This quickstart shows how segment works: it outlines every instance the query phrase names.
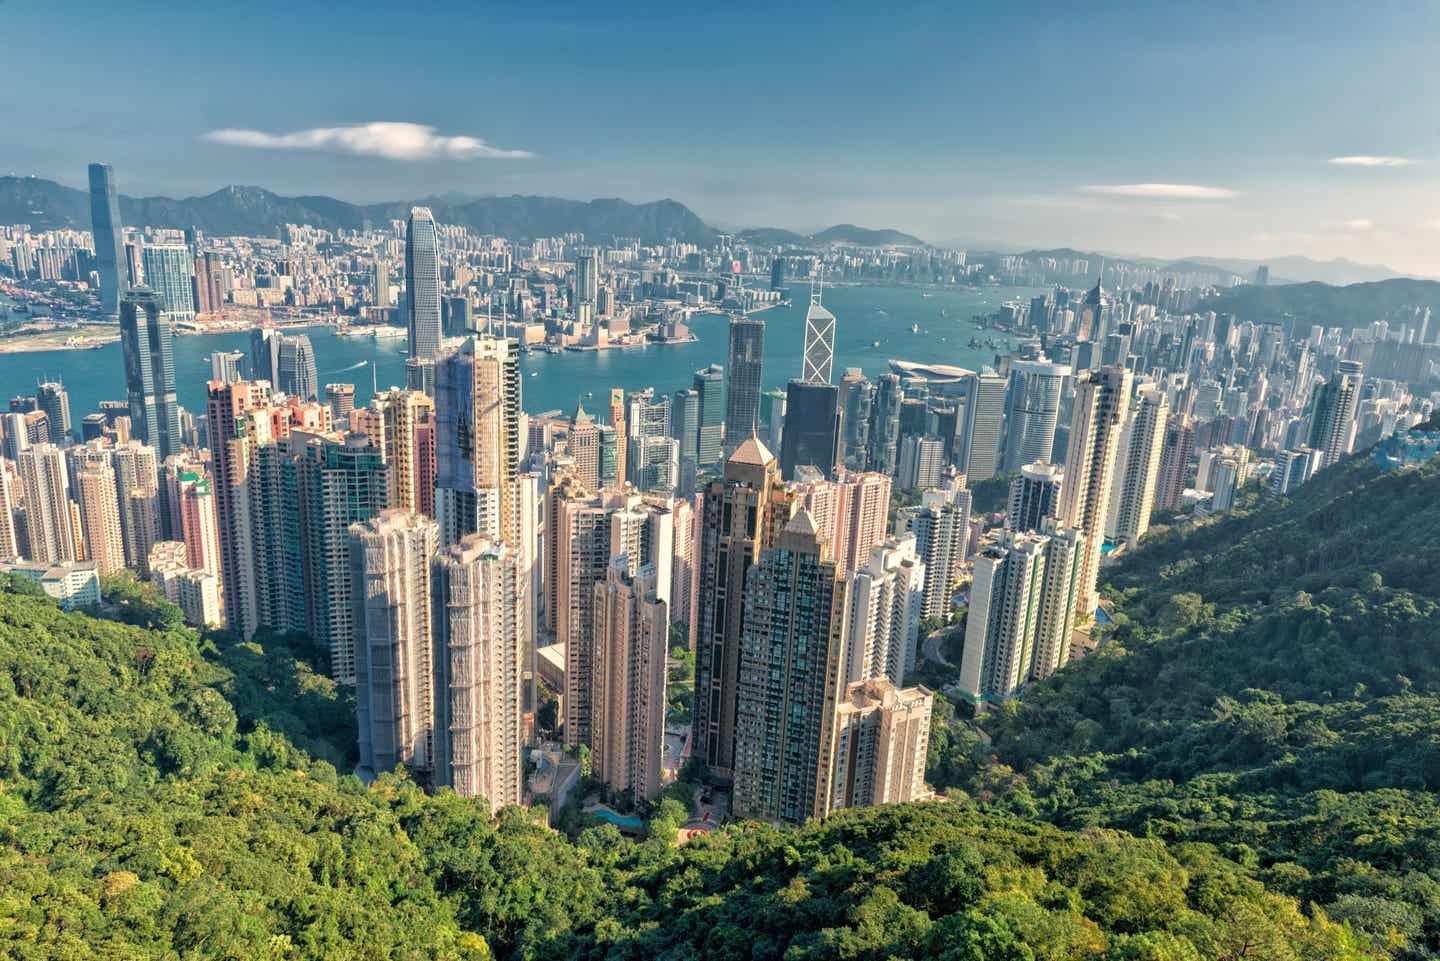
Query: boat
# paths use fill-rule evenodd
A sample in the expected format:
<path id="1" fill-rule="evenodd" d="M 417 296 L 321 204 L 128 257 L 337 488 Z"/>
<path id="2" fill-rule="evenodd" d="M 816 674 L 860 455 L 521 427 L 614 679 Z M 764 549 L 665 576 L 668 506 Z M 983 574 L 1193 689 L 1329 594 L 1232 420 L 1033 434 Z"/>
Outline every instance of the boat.
<path id="1" fill-rule="evenodd" d="M 538 371 L 531 371 L 529 374 L 530 377 L 537 377 L 538 375 Z"/>
<path id="2" fill-rule="evenodd" d="M 911 329 L 912 333 L 918 334 L 919 330 L 918 323 L 912 323 Z"/>
<path id="3" fill-rule="evenodd" d="M 878 348 L 881 346 L 881 342 L 878 340 L 872 342 L 871 347 L 874 348 Z"/>

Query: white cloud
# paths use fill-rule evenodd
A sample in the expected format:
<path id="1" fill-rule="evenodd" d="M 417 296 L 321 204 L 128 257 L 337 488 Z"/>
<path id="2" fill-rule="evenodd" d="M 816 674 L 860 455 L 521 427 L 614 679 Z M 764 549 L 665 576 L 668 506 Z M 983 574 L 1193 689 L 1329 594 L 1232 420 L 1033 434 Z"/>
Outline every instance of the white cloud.
<path id="1" fill-rule="evenodd" d="M 315 128 L 279 134 L 247 129 L 222 129 L 205 133 L 202 139 L 218 144 L 267 149 L 320 151 L 407 161 L 445 159 L 515 159 L 535 156 L 529 151 L 497 148 L 476 137 L 439 135 L 432 126 L 401 122 L 373 122 L 362 124 Z"/>
<path id="2" fill-rule="evenodd" d="M 1396 156 L 1372 155 L 1355 155 L 1329 158 L 1330 165 L 1364 167 L 1399 167 L 1412 165 L 1413 161 L 1409 158 Z"/>
<path id="3" fill-rule="evenodd" d="M 1176 200 L 1221 200 L 1230 199 L 1236 196 L 1236 191 L 1225 188 L 1185 184 L 1147 183 L 1104 185 L 1088 185 L 1080 188 L 1087 192 L 1115 196 L 1151 199 Z"/>
<path id="4" fill-rule="evenodd" d="M 1347 229 L 1359 231 L 1368 231 L 1374 228 L 1374 222 L 1366 218 L 1358 218 L 1345 221 L 1344 225 Z"/>

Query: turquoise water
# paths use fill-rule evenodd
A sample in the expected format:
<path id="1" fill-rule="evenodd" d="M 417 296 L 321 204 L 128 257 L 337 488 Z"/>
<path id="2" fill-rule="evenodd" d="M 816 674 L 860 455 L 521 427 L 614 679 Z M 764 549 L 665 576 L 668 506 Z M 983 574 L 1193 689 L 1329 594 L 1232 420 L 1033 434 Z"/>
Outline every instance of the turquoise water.
<path id="1" fill-rule="evenodd" d="M 979 291 L 935 291 L 926 297 L 918 289 L 885 287 L 838 287 L 825 289 L 824 302 L 837 316 L 835 379 L 848 367 L 860 367 L 872 377 L 888 370 L 887 359 L 976 367 L 992 360 L 995 350 L 967 348 L 974 331 L 972 315 L 993 311 L 1005 300 L 1027 299 L 1038 291 L 1031 288 L 989 288 Z M 692 372 L 706 365 L 726 362 L 727 324 L 723 315 L 700 315 L 690 325 L 699 342 L 680 345 L 652 345 L 646 349 L 528 354 L 523 359 L 523 406 L 530 412 L 573 408 L 578 399 L 596 407 L 612 385 L 635 391 L 650 386 L 666 392 L 689 386 Z M 96 350 L 72 350 L 0 355 L 0 389 L 7 397 L 31 391 L 38 379 L 62 377 L 70 394 L 73 421 L 96 409 L 100 401 L 125 399 L 121 350 L 118 342 Z M 357 405 L 369 402 L 373 363 L 379 388 L 404 384 L 404 339 L 339 338 L 324 327 L 307 330 L 314 346 L 320 383 L 354 382 Z M 779 387 L 799 375 L 808 287 L 796 285 L 790 288 L 793 304 L 760 313 L 767 323 L 764 372 L 766 388 Z M 176 337 L 177 390 L 181 404 L 195 414 L 203 414 L 211 352 L 248 349 L 248 333 Z M 980 332 L 981 341 L 994 332 Z"/>
<path id="2" fill-rule="evenodd" d="M 644 823 L 641 818 L 634 816 L 623 816 L 605 808 L 601 808 L 587 812 L 617 826 L 637 831 L 643 829 Z"/>

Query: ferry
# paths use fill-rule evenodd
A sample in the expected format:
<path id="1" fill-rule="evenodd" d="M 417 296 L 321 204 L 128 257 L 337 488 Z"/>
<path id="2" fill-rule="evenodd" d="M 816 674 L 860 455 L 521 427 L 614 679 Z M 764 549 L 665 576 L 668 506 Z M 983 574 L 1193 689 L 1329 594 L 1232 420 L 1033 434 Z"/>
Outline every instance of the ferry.
<path id="1" fill-rule="evenodd" d="M 918 334 L 919 330 L 918 323 L 912 323 L 911 329 L 912 333 Z"/>

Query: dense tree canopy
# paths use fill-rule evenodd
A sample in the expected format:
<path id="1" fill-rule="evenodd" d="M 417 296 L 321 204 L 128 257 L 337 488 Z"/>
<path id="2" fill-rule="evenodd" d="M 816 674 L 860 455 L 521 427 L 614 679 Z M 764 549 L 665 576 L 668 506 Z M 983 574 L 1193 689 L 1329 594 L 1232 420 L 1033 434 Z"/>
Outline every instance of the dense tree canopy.
<path id="1" fill-rule="evenodd" d="M 1000 807 L 1037 814 L 1068 828 L 1106 826 L 1173 842 L 1211 842 L 1273 887 L 1348 922 L 1371 942 L 1406 957 L 1431 957 L 1440 944 L 1440 685 L 1440 466 L 1383 474 L 1358 457 L 1322 474 L 1293 500 L 1266 499 L 1234 517 L 1163 532 L 1106 576 L 1122 622 L 1107 649 L 1027 691 L 1023 701 L 984 720 L 998 762 L 970 785 Z"/>

